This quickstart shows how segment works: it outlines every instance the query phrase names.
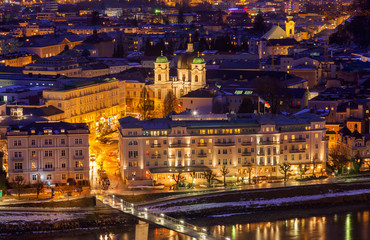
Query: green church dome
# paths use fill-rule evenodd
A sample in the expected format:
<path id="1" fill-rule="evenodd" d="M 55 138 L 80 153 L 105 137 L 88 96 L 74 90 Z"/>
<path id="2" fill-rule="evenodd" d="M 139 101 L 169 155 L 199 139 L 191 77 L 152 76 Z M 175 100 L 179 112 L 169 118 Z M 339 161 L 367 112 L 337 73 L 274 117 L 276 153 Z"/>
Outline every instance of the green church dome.
<path id="1" fill-rule="evenodd" d="M 161 55 L 162 56 L 157 57 L 156 59 L 156 63 L 168 63 L 168 60 L 166 56 L 163 56 L 163 51 Z"/>
<path id="2" fill-rule="evenodd" d="M 194 64 L 204 64 L 205 62 L 206 61 L 202 58 L 198 56 L 199 57 L 194 58 L 193 63 Z"/>

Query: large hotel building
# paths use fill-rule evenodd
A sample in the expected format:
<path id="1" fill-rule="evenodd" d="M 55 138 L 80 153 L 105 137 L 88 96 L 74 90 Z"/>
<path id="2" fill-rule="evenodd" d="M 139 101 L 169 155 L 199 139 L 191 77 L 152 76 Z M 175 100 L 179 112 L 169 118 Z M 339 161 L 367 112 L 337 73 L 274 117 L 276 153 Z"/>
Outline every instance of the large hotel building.
<path id="1" fill-rule="evenodd" d="M 196 179 L 196 184 L 204 182 L 203 171 L 212 170 L 220 178 L 220 168 L 225 165 L 230 171 L 227 176 L 228 180 L 247 181 L 249 176 L 256 178 L 275 178 L 283 176 L 278 167 L 284 163 L 291 164 L 292 175 L 298 175 L 301 168 L 305 168 L 308 173 L 314 171 L 318 174 L 325 170 L 328 152 L 326 136 L 325 120 L 308 113 L 305 113 L 288 117 L 281 115 L 256 115 L 252 114 L 240 115 L 190 115 L 178 114 L 169 118 L 153 119 L 141 121 L 131 117 L 120 119 L 119 148 L 123 178 L 128 181 L 153 180 L 158 183 L 173 184 L 172 175 L 181 172 L 186 179 Z"/>

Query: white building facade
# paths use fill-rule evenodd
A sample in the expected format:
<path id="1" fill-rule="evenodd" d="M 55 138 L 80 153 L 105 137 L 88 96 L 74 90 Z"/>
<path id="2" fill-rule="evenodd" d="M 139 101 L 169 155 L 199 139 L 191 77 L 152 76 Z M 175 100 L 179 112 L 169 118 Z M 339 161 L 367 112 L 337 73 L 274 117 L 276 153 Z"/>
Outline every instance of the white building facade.
<path id="1" fill-rule="evenodd" d="M 73 178 L 77 182 L 85 180 L 89 181 L 89 144 L 88 140 L 89 132 L 88 128 L 86 124 L 73 124 L 64 122 L 48 121 L 39 121 L 17 129 L 11 129 L 7 131 L 8 153 L 9 160 L 8 167 L 8 173 L 10 182 L 12 182 L 16 176 L 22 176 L 27 184 L 35 184 L 39 179 L 45 184 L 65 184 L 69 178 Z"/>
<path id="2" fill-rule="evenodd" d="M 251 114 L 241 117 L 222 114 L 216 115 L 175 115 L 170 118 L 155 119 L 140 121 L 131 117 L 120 119 L 119 149 L 123 178 L 129 181 L 152 179 L 158 183 L 173 184 L 172 175 L 181 172 L 186 179 L 192 179 L 197 184 L 205 181 L 203 171 L 211 170 L 221 179 L 220 168 L 226 166 L 230 171 L 227 177 L 230 181 L 246 181 L 250 177 L 255 179 L 260 177 L 267 178 L 278 178 L 283 175 L 279 171 L 279 166 L 285 163 L 291 164 L 292 175 L 298 175 L 300 168 L 304 167 L 309 171 L 313 171 L 317 174 L 324 172 L 327 159 L 327 141 L 325 135 L 325 120 L 310 114 L 305 114 L 293 117 L 279 116 L 255 115 Z"/>

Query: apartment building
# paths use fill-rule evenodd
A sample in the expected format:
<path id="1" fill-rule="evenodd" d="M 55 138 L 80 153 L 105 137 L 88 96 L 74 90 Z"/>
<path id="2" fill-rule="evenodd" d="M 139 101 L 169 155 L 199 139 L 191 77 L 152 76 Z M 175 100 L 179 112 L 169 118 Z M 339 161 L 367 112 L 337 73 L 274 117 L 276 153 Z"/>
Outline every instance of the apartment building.
<path id="1" fill-rule="evenodd" d="M 104 125 L 110 128 L 114 129 L 125 109 L 125 82 L 112 78 L 107 78 L 105 79 L 92 79 L 66 82 L 64 87 L 51 90 L 43 91 L 43 98 L 47 106 L 51 105 L 63 111 L 64 115 L 63 121 L 74 123 L 84 122 L 88 125 L 91 131 L 93 131 Z"/>
<path id="2" fill-rule="evenodd" d="M 304 166 L 317 173 L 324 172 L 327 159 L 327 146 L 325 120 L 311 114 L 305 113 L 290 117 L 280 115 L 276 116 L 247 114 L 241 115 L 228 115 L 224 114 L 208 115 L 174 115 L 170 118 L 153 119 L 141 121 L 131 117 L 120 119 L 119 138 L 119 148 L 123 178 L 129 181 L 136 180 L 145 180 L 152 179 L 159 183 L 173 184 L 172 175 L 181 172 L 186 179 L 194 178 L 197 184 L 204 182 L 202 173 L 207 170 L 211 170 L 220 177 L 220 167 L 225 166 L 231 171 L 227 176 L 229 180 L 247 181 L 250 170 L 252 178 L 282 177 L 278 167 L 284 163 L 291 164 L 292 175 L 299 174 L 299 168 Z"/>
<path id="3" fill-rule="evenodd" d="M 74 58 L 66 56 L 60 55 L 56 56 L 45 58 L 40 59 L 35 62 L 28 65 L 23 69 L 23 74 L 44 75 L 57 75 L 71 77 L 81 77 L 82 68 L 80 67 L 78 63 Z"/>
<path id="4" fill-rule="evenodd" d="M 7 132 L 8 168 L 9 180 L 12 182 L 15 176 L 23 176 L 27 184 L 35 184 L 39 178 L 42 182 L 50 184 L 62 183 L 66 183 L 68 178 L 72 178 L 77 181 L 89 180 L 89 143 L 88 141 L 89 131 L 86 124 L 73 124 L 64 122 L 48 121 L 36 121 L 24 127 L 10 128 Z"/>

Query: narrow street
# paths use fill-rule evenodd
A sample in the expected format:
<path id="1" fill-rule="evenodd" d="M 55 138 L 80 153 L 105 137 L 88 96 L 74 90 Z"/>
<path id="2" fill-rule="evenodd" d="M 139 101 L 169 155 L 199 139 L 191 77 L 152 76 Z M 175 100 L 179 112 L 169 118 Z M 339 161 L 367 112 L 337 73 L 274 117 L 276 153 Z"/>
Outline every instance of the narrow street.
<path id="1" fill-rule="evenodd" d="M 105 173 L 109 181 L 109 185 L 107 190 L 115 189 L 116 190 L 124 190 L 124 186 L 122 180 L 121 182 L 118 154 L 118 140 L 111 140 L 116 138 L 117 133 L 111 134 L 108 142 L 104 143 L 98 140 L 95 135 L 91 135 L 89 140 L 90 146 L 90 156 L 95 156 L 95 161 L 90 161 L 90 168 L 91 190 L 103 190 L 103 180 L 99 176 L 99 170 L 102 170 L 103 173 Z"/>

